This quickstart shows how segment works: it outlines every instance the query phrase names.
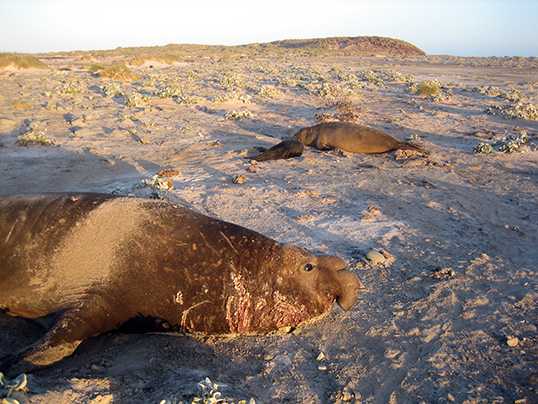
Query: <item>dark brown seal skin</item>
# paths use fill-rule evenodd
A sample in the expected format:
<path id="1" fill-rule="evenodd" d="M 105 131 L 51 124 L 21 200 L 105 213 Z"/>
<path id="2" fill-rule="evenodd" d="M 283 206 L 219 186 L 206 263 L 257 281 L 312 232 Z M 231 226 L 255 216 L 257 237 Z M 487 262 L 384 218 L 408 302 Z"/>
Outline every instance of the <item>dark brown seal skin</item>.
<path id="1" fill-rule="evenodd" d="M 304 145 L 299 140 L 293 139 L 286 139 L 262 153 L 256 157 L 251 160 L 264 161 L 282 159 L 286 159 L 301 156 L 304 149 Z"/>
<path id="2" fill-rule="evenodd" d="M 14 375 L 49 365 L 71 354 L 84 339 L 112 330 L 138 319 L 151 319 L 165 329 L 210 334 L 240 333 L 245 334 L 262 333 L 288 326 L 293 327 L 327 312 L 335 300 L 346 311 L 355 304 L 361 283 L 355 274 L 345 269 L 345 260 L 335 256 L 316 256 L 295 245 L 283 244 L 243 227 L 208 217 L 184 207 L 161 201 L 82 193 L 9 196 L 0 199 L 0 310 L 12 315 L 35 319 L 47 329 L 46 335 L 37 343 L 0 360 L 0 370 Z"/>
<path id="3" fill-rule="evenodd" d="M 337 148 L 354 153 L 382 153 L 397 149 L 410 150 L 415 150 L 424 153 L 428 153 L 422 147 L 407 142 L 401 141 L 382 131 L 369 127 L 347 122 L 326 122 L 310 127 L 304 128 L 295 134 L 294 138 L 300 141 L 305 145 L 310 146 L 314 146 L 321 150 L 324 149 Z"/>

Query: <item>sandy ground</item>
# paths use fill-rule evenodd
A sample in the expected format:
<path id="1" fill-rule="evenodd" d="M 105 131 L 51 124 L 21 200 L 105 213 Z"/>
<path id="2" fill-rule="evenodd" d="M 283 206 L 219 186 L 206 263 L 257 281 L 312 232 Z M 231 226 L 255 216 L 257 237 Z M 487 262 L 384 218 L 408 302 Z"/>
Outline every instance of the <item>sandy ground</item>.
<path id="1" fill-rule="evenodd" d="M 349 58 L 250 60 L 222 63 L 209 62 L 134 68 L 140 79 L 120 82 L 94 76 L 77 60 L 57 59 L 51 71 L 6 71 L 0 74 L 0 194 L 71 191 L 109 192 L 119 187 L 129 189 L 167 167 L 178 170 L 168 197 L 212 216 L 239 224 L 283 242 L 292 242 L 317 253 L 340 255 L 366 286 L 353 309 L 346 313 L 336 306 L 323 319 L 295 330 L 252 337 L 212 337 L 159 334 L 132 335 L 112 334 L 89 339 L 70 357 L 49 368 L 28 375 L 28 396 L 16 396 L 24 403 L 157 403 L 192 402 L 198 382 L 207 378 L 228 385 L 218 390 L 234 400 L 255 398 L 256 403 L 538 403 L 538 267 L 538 150 L 538 121 L 486 114 L 484 109 L 496 105 L 513 106 L 518 103 L 475 89 L 492 85 L 506 93 L 514 88 L 527 97 L 521 102 L 538 104 L 538 70 L 527 60 L 504 63 L 476 58 L 477 63 L 442 63 L 433 58 L 410 61 L 383 57 Z M 426 157 L 393 152 L 380 155 L 362 155 L 306 148 L 302 157 L 250 165 L 247 156 L 257 155 L 256 147 L 270 147 L 305 126 L 316 124 L 315 114 L 335 114 L 335 102 L 347 98 L 357 110 L 357 122 L 381 129 L 400 139 L 415 135 L 430 154 Z M 436 79 L 445 84 L 440 102 L 407 92 L 404 81 L 390 81 L 384 72 L 374 73 L 383 84 L 360 74 L 374 69 L 393 70 L 419 81 Z M 29 321 L 0 316 L 0 352 L 9 352 L 40 334 Z M 525 133 L 531 141 L 515 152 L 473 153 L 475 145 Z M 139 107 L 126 107 L 124 97 L 106 97 L 100 87 L 115 81 L 126 95 L 137 92 L 150 98 Z M 56 145 L 20 147 L 14 143 L 23 132 L 43 131 Z M 182 105 L 173 98 L 160 98 L 154 93 L 167 87 L 181 88 L 185 95 L 201 97 L 196 104 Z M 363 260 L 369 250 L 384 251 L 394 258 L 376 266 Z M 238 100 L 213 103 L 212 99 L 229 92 L 251 96 L 249 104 Z M 227 113 L 243 108 L 253 113 L 251 118 L 225 119 Z M 83 87 L 82 94 L 65 94 L 60 91 L 72 81 Z M 272 85 L 280 91 L 271 98 L 259 93 L 263 85 Z M 242 185 L 231 181 L 237 174 L 246 176 Z M 302 86 L 277 81 L 289 77 Z"/>

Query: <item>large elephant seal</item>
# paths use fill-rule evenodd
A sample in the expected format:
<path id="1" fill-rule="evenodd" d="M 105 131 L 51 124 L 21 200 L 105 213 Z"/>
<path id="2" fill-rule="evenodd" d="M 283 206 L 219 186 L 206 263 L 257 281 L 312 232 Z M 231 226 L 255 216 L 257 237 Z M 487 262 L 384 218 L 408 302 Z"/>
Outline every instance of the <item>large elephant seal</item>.
<path id="1" fill-rule="evenodd" d="M 295 245 L 283 244 L 243 227 L 211 218 L 186 208 L 161 201 L 96 194 L 46 194 L 0 197 L 0 309 L 11 315 L 37 319 L 48 329 L 46 335 L 36 343 L 3 359 L 0 363 L 0 369 L 11 374 L 30 371 L 53 363 L 72 353 L 84 339 L 115 329 L 125 323 L 150 318 L 167 329 L 210 334 L 233 333 L 261 333 L 289 326 L 296 326 L 328 311 L 334 300 L 346 311 L 355 304 L 361 283 L 355 274 L 345 269 L 345 260 L 335 256 L 316 256 Z"/>
<path id="2" fill-rule="evenodd" d="M 300 141 L 305 145 L 314 146 L 321 150 L 324 149 L 337 148 L 354 153 L 381 153 L 399 149 L 419 151 L 423 153 L 427 153 L 423 148 L 417 145 L 402 141 L 400 141 L 392 136 L 380 130 L 369 127 L 347 122 L 326 122 L 310 127 L 304 128 L 295 134 L 294 138 Z"/>
<path id="3" fill-rule="evenodd" d="M 294 139 L 287 139 L 263 152 L 259 155 L 251 159 L 253 160 L 260 161 L 264 161 L 282 159 L 286 159 L 301 156 L 304 150 L 304 146 L 302 142 L 298 140 Z"/>

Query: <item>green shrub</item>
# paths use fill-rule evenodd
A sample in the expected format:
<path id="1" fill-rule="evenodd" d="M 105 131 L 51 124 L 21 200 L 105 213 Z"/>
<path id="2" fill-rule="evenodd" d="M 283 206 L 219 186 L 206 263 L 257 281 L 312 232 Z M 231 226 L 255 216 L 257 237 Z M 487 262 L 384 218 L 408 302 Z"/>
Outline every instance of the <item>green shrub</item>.
<path id="1" fill-rule="evenodd" d="M 135 92 L 125 98 L 125 106 L 130 107 L 140 107 L 144 105 L 145 103 L 149 103 L 150 100 L 149 97 L 141 95 L 141 94 Z"/>
<path id="2" fill-rule="evenodd" d="M 244 118 L 252 118 L 253 114 L 249 111 L 245 109 L 241 109 L 243 110 L 234 110 L 229 112 L 225 115 L 225 119 L 229 120 L 232 119 L 236 119 L 240 120 Z"/>
<path id="3" fill-rule="evenodd" d="M 518 118 L 532 120 L 538 120 L 538 109 L 535 105 L 530 103 L 526 104 L 519 103 L 515 105 L 495 105 L 491 107 L 486 108 L 484 112 L 491 115 L 499 115 L 504 116 L 507 118 L 517 119 Z"/>
<path id="4" fill-rule="evenodd" d="M 476 154 L 483 153 L 493 153 L 494 151 L 490 143 L 480 143 L 473 148 L 473 152 Z"/>
<path id="5" fill-rule="evenodd" d="M 84 92 L 84 87 L 80 84 L 76 82 L 72 81 L 70 81 L 70 82 L 62 86 L 56 88 L 57 91 L 64 94 L 79 94 Z"/>
<path id="6" fill-rule="evenodd" d="M 160 89 L 155 91 L 154 94 L 155 95 L 159 96 L 159 98 L 169 98 L 180 97 L 184 96 L 184 94 L 183 90 L 171 87 L 166 87 L 162 89 Z"/>
<path id="7" fill-rule="evenodd" d="M 100 87 L 101 91 L 108 97 L 119 97 L 123 96 L 123 92 L 122 92 L 120 87 L 119 84 L 115 83 L 109 83 L 111 84 L 107 84 Z"/>
<path id="8" fill-rule="evenodd" d="M 45 132 L 37 131 L 32 131 L 27 133 L 20 135 L 15 143 L 20 146 L 41 145 L 46 146 L 50 146 L 55 144 L 54 140 L 50 139 L 45 136 Z"/>
<path id="9" fill-rule="evenodd" d="M 274 87 L 275 86 L 267 85 L 263 85 L 258 93 L 259 97 L 265 97 L 272 98 L 280 93 L 281 92 Z"/>

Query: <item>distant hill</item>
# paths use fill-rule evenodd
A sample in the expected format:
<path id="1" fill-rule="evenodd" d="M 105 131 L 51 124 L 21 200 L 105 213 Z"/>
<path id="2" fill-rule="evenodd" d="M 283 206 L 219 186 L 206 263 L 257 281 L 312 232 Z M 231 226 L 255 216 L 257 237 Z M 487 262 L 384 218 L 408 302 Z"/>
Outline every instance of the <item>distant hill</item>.
<path id="1" fill-rule="evenodd" d="M 424 51 L 409 43 L 401 40 L 386 37 L 368 36 L 362 36 L 358 37 L 338 37 L 307 39 L 291 39 L 271 42 L 266 44 L 251 44 L 250 46 L 270 47 L 279 48 L 309 51 L 315 53 L 331 53 L 355 55 L 377 54 L 410 55 L 427 55 Z"/>
<path id="2" fill-rule="evenodd" d="M 131 58 L 130 63 L 134 65 L 141 64 L 148 60 L 153 60 L 165 63 L 172 63 L 195 57 L 218 58 L 250 56 L 250 57 L 275 55 L 306 56 L 371 55 L 426 55 L 423 51 L 411 44 L 401 40 L 383 37 L 364 36 L 362 37 L 337 37 L 310 39 L 292 39 L 263 43 L 256 43 L 232 46 L 217 45 L 171 44 L 163 46 L 127 47 L 120 47 L 110 50 L 59 52 L 53 54 L 60 56 L 113 57 L 122 57 Z M 42 57 L 51 56 L 50 54 L 41 54 Z"/>

